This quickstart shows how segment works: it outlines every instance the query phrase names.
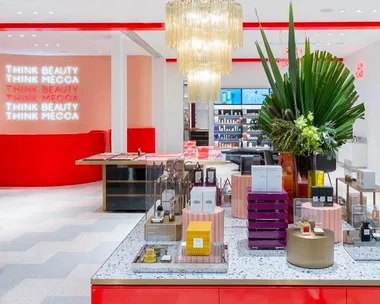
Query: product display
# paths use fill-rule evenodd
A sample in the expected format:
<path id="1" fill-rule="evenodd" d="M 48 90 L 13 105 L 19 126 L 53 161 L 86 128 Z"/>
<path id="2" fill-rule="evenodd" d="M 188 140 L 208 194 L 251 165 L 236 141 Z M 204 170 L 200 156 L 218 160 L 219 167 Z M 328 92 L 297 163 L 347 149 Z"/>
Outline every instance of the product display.
<path id="1" fill-rule="evenodd" d="M 154 217 L 153 216 L 148 219 L 145 224 L 145 240 L 148 242 L 167 242 L 180 241 L 182 238 L 182 216 L 178 215 L 171 219 L 170 220 L 170 216 L 165 216 L 158 221 L 153 221 Z"/>
<path id="2" fill-rule="evenodd" d="M 360 228 L 360 238 L 362 242 L 370 242 L 372 238 L 372 231 L 369 226 L 371 221 L 365 220 L 363 221 L 362 222 L 362 226 Z"/>
<path id="3" fill-rule="evenodd" d="M 190 222 L 186 232 L 186 254 L 190 256 L 209 256 L 211 253 L 211 234 L 212 222 Z"/>
<path id="4" fill-rule="evenodd" d="M 333 187 L 323 186 L 322 187 L 318 186 L 312 186 L 311 188 L 312 206 L 315 207 L 332 207 L 333 205 Z"/>
<path id="5" fill-rule="evenodd" d="M 365 189 L 375 189 L 376 187 L 376 176 L 374 171 L 367 169 L 358 169 L 357 174 L 357 183 L 360 188 Z"/>

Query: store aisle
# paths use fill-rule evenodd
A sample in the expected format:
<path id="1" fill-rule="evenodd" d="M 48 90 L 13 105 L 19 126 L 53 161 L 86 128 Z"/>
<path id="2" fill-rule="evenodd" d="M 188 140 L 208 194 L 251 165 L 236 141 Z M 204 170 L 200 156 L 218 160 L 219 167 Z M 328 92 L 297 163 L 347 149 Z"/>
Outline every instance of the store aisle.
<path id="1" fill-rule="evenodd" d="M 141 218 L 143 214 L 107 213 L 101 212 L 101 184 L 96 182 L 91 184 L 68 187 L 28 189 L 0 189 L 0 303 L 25 304 L 86 304 L 90 303 L 90 278 Z"/>

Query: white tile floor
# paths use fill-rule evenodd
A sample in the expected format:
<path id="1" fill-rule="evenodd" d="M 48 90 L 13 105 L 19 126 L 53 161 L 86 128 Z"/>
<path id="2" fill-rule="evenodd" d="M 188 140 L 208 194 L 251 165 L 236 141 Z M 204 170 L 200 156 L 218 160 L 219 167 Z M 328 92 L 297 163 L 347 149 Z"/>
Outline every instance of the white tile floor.
<path id="1" fill-rule="evenodd" d="M 90 304 L 90 279 L 95 272 L 142 217 L 142 214 L 120 213 L 109 213 L 101 211 L 101 184 L 96 182 L 91 184 L 69 187 L 26 189 L 0 189 L 0 304 L 10 303 L 15 304 Z M 229 164 L 225 166 L 217 166 L 218 179 L 222 178 L 224 184 L 227 179 L 231 180 L 231 173 L 237 173 L 237 165 Z M 338 166 L 338 170 L 330 175 L 335 188 L 335 178 L 343 175 L 343 169 Z M 344 194 L 345 188 L 342 184 L 339 191 Z M 372 203 L 372 198 L 369 194 L 367 202 Z"/>

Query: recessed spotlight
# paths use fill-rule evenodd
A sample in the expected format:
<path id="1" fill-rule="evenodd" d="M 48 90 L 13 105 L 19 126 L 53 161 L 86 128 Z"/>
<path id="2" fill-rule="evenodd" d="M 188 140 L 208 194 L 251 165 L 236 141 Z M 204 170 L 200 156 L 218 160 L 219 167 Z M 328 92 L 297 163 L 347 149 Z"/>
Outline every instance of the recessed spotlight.
<path id="1" fill-rule="evenodd" d="M 361 9 L 357 9 L 356 11 L 357 13 L 361 13 L 363 11 Z"/>
<path id="2" fill-rule="evenodd" d="M 321 9 L 320 12 L 327 13 L 333 12 L 333 9 L 329 8 L 323 8 L 325 9 Z"/>
<path id="3" fill-rule="evenodd" d="M 52 15 L 55 13 L 52 11 L 50 11 L 49 14 Z"/>
<path id="4" fill-rule="evenodd" d="M 12 37 L 12 35 L 10 34 L 6 35 L 9 37 Z"/>
<path id="5" fill-rule="evenodd" d="M 33 11 L 32 14 L 37 15 L 39 13 L 37 11 Z"/>
<path id="6" fill-rule="evenodd" d="M 32 37 L 36 37 L 36 34 L 32 34 Z"/>
<path id="7" fill-rule="evenodd" d="M 377 9 L 372 9 L 374 10 L 371 12 L 376 13 L 379 11 Z"/>
<path id="8" fill-rule="evenodd" d="M 342 33 L 341 32 L 340 36 L 344 36 L 346 34 Z"/>
<path id="9" fill-rule="evenodd" d="M 317 36 L 319 36 L 319 33 L 314 34 Z"/>
<path id="10" fill-rule="evenodd" d="M 99 51 L 98 54 L 102 54 L 104 52 Z"/>
<path id="11" fill-rule="evenodd" d="M 61 46 L 59 45 L 61 44 L 56 44 L 57 47 Z"/>
<path id="12" fill-rule="evenodd" d="M 38 52 L 38 54 L 42 54 L 44 52 Z"/>
<path id="13" fill-rule="evenodd" d="M 39 44 L 34 44 L 35 47 L 39 46 L 37 45 Z"/>
<path id="14" fill-rule="evenodd" d="M 17 11 L 18 16 L 19 15 L 22 15 L 24 13 L 21 11 Z"/>
<path id="15" fill-rule="evenodd" d="M 326 35 L 330 36 L 333 34 L 329 33 Z"/>
<path id="16" fill-rule="evenodd" d="M 341 13 L 345 13 L 347 11 L 345 9 L 341 9 L 340 12 Z"/>
<path id="17" fill-rule="evenodd" d="M 45 47 L 48 47 L 48 44 L 45 44 Z"/>
<path id="18" fill-rule="evenodd" d="M 328 46 L 329 46 L 332 44 L 330 43 L 325 44 Z"/>
<path id="19" fill-rule="evenodd" d="M 24 34 L 20 34 L 21 39 L 22 38 L 26 36 Z"/>

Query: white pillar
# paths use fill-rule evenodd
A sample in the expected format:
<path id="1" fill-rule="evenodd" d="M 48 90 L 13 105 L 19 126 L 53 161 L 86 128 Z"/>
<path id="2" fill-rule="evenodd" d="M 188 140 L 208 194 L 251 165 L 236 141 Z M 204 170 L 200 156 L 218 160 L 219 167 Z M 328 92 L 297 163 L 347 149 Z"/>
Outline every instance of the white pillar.
<path id="1" fill-rule="evenodd" d="M 126 152 L 127 148 L 127 57 L 124 35 L 117 33 L 112 38 L 111 74 L 111 119 L 112 141 L 112 152 Z"/>
<path id="2" fill-rule="evenodd" d="M 153 56 L 152 61 L 152 124 L 155 129 L 156 133 L 156 152 L 161 153 L 165 152 L 165 101 L 166 75 L 166 63 L 164 58 L 154 58 Z"/>
<path id="3" fill-rule="evenodd" d="M 209 135 L 209 146 L 214 146 L 214 103 L 209 103 L 208 113 L 209 117 L 208 121 Z"/>

